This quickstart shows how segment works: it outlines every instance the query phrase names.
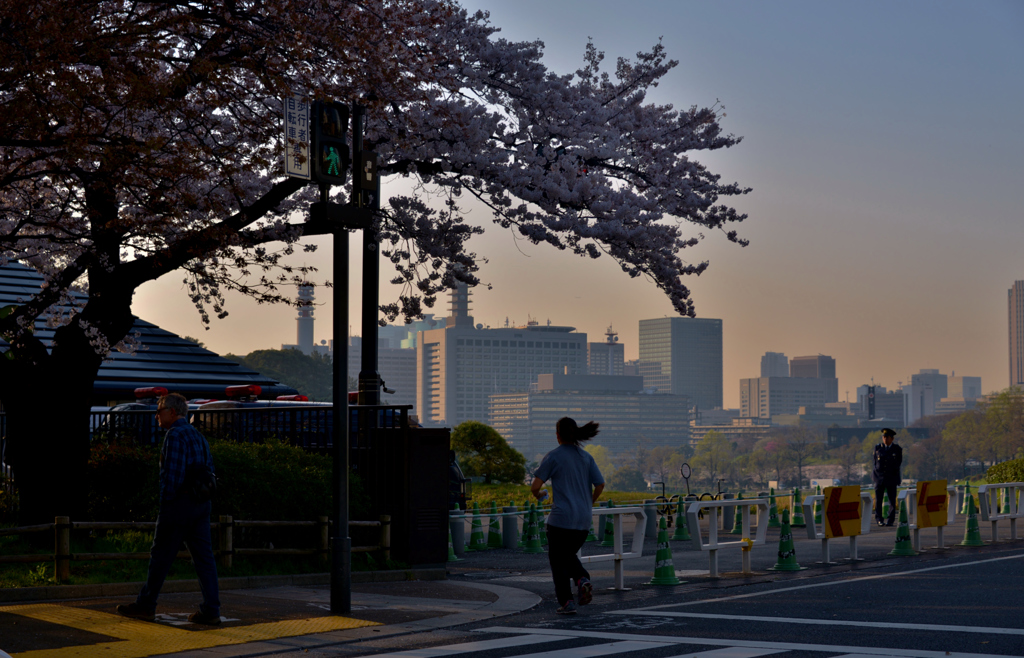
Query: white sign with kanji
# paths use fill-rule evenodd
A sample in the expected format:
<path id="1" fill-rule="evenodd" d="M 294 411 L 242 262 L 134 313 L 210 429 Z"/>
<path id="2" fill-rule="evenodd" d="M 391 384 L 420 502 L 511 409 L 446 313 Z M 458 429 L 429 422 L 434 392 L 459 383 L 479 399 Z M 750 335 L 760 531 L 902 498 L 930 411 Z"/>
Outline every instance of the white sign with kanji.
<path id="1" fill-rule="evenodd" d="M 285 171 L 287 176 L 295 177 L 307 180 L 311 180 L 310 144 L 309 103 L 305 98 L 289 98 L 284 100 L 284 132 L 285 154 Z"/>

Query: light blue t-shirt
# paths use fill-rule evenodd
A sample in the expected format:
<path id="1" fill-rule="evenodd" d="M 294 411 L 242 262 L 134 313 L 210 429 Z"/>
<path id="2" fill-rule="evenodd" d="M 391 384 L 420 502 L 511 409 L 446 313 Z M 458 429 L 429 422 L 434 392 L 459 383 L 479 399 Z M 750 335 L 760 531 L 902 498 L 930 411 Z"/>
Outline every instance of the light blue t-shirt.
<path id="1" fill-rule="evenodd" d="M 545 455 L 534 476 L 544 481 L 551 480 L 554 498 L 552 511 L 548 517 L 546 524 L 560 528 L 578 530 L 587 530 L 591 528 L 593 500 L 591 487 L 604 483 L 604 479 L 593 457 L 583 449 L 577 446 L 563 444 Z"/>

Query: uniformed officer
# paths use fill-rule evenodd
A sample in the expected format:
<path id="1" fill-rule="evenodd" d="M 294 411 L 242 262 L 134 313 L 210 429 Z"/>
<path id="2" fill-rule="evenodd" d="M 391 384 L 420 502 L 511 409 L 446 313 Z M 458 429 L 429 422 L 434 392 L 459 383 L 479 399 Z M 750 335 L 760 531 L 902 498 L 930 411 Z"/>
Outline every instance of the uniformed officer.
<path id="1" fill-rule="evenodd" d="M 902 448 L 894 442 L 895 431 L 889 428 L 882 428 L 882 442 L 876 445 L 874 449 L 872 480 L 875 486 L 875 516 L 878 526 L 886 525 L 893 526 L 897 508 L 897 488 L 901 482 L 900 470 L 902 462 Z M 890 507 L 887 519 L 883 520 L 883 495 L 888 495 Z"/>

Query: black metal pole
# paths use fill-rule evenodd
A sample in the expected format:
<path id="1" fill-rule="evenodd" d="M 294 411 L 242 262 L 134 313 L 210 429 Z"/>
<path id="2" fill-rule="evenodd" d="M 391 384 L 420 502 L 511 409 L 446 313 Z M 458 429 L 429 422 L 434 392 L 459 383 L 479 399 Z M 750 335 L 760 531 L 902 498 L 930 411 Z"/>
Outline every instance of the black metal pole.
<path id="1" fill-rule="evenodd" d="M 361 367 L 358 378 L 359 390 L 358 400 L 360 405 L 380 405 L 380 380 L 378 370 L 378 343 L 379 271 L 379 249 L 377 232 L 372 225 L 363 230 L 361 325 L 362 332 Z M 353 173 L 352 202 L 357 208 L 369 207 L 368 196 L 360 180 L 365 173 L 361 170 L 365 114 L 365 107 L 354 103 L 352 112 L 353 122 L 353 160 L 355 164 Z M 368 414 L 366 419 L 375 418 L 376 414 Z"/>
<path id="2" fill-rule="evenodd" d="M 330 610 L 336 614 L 348 614 L 351 610 L 351 542 L 349 531 L 349 418 L 347 372 L 348 353 L 349 257 L 349 239 L 348 228 L 336 224 L 333 233 L 333 353 L 332 357 L 333 375 L 332 397 L 333 403 L 332 435 L 333 455 L 332 489 L 334 497 L 334 531 L 330 538 L 331 560 L 331 589 Z M 328 186 L 321 185 L 321 201 L 327 203 Z"/>

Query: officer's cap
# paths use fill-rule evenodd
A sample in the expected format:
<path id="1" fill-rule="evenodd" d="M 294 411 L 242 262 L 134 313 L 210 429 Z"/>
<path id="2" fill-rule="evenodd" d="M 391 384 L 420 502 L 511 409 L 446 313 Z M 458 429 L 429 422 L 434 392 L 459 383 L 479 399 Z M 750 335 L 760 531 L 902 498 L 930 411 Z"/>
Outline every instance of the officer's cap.
<path id="1" fill-rule="evenodd" d="M 882 428 L 881 432 L 883 436 L 891 436 L 895 437 L 896 433 L 893 429 L 887 428 Z"/>

